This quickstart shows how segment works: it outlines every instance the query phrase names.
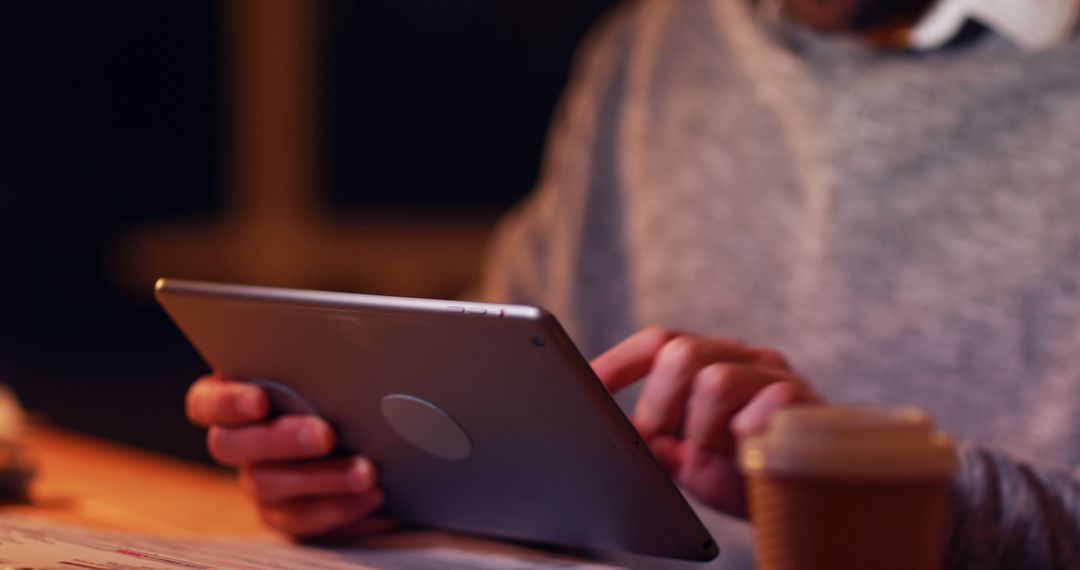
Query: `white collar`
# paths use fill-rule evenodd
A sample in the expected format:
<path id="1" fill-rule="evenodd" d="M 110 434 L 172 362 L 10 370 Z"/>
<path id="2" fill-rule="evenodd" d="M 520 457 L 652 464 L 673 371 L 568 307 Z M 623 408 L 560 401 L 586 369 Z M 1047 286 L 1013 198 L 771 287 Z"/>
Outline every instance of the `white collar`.
<path id="1" fill-rule="evenodd" d="M 910 47 L 919 50 L 932 50 L 943 46 L 956 37 L 964 24 L 970 19 L 987 26 L 1025 50 L 1034 51 L 1052 48 L 1063 44 L 1072 37 L 1080 16 L 1080 0 L 938 0 L 930 10 L 910 32 Z"/>

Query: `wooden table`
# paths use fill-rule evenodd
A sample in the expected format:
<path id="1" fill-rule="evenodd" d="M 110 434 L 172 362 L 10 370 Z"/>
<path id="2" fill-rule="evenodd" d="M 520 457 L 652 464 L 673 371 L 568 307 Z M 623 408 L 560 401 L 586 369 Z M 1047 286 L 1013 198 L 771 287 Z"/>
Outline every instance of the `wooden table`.
<path id="1" fill-rule="evenodd" d="M 31 500 L 28 504 L 4 506 L 4 512 L 23 514 L 59 522 L 101 529 L 191 537 L 258 537 L 287 541 L 262 525 L 255 509 L 233 474 L 86 435 L 50 427 L 35 427 L 26 438 L 27 451 L 38 472 L 31 488 Z M 356 543 L 372 546 L 416 548 L 439 547 L 486 554 L 538 557 L 571 561 L 567 557 L 534 551 L 516 545 L 439 531 L 409 530 L 390 533 L 361 540 Z"/>
<path id="2" fill-rule="evenodd" d="M 263 527 L 252 504 L 244 494 L 234 474 L 88 436 L 51 427 L 34 427 L 27 438 L 28 453 L 38 472 L 31 486 L 32 504 L 11 506 L 5 509 L 99 528 L 186 535 L 271 536 L 271 532 Z"/>

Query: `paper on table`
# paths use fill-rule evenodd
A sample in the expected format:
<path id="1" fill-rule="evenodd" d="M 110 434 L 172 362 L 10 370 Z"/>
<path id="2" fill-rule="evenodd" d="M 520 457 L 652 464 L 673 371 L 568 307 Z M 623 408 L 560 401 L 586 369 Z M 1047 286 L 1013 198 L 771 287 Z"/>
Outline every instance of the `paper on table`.
<path id="1" fill-rule="evenodd" d="M 613 566 L 525 556 L 473 552 L 448 548 L 391 548 L 373 549 L 339 548 L 327 549 L 291 545 L 256 539 L 213 539 L 183 538 L 92 530 L 18 516 L 0 516 L 0 568 L 44 570 L 302 570 L 353 570 L 367 568 L 398 570 L 429 570 L 451 568 L 474 570 L 508 569 L 515 570 L 612 570 Z"/>

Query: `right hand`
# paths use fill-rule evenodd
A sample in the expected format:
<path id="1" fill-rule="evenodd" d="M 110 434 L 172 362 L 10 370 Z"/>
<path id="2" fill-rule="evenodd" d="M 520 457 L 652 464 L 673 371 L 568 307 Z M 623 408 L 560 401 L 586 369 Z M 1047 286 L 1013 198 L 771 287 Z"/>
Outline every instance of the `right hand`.
<path id="1" fill-rule="evenodd" d="M 643 386 L 631 419 L 656 458 L 680 486 L 708 505 L 733 515 L 747 517 L 746 483 L 737 466 L 738 446 L 748 437 L 764 431 L 771 417 L 779 410 L 792 405 L 821 404 L 823 400 L 800 375 L 795 372 L 780 353 L 768 348 L 747 345 L 735 339 L 673 331 L 660 327 L 649 327 L 631 336 L 592 361 L 593 369 L 612 394 L 640 380 Z"/>
<path id="2" fill-rule="evenodd" d="M 215 460 L 225 465 L 238 467 L 245 488 L 255 501 L 262 519 L 268 526 L 293 537 L 309 537 L 331 533 L 365 531 L 382 525 L 366 518 L 382 504 L 383 496 L 376 483 L 376 471 L 372 461 L 363 457 L 329 457 L 335 446 L 335 435 L 330 425 L 316 416 L 286 415 L 267 419 L 270 403 L 266 393 L 256 385 L 207 376 L 196 381 L 187 392 L 186 407 L 188 419 L 194 424 L 209 428 L 206 445 Z"/>

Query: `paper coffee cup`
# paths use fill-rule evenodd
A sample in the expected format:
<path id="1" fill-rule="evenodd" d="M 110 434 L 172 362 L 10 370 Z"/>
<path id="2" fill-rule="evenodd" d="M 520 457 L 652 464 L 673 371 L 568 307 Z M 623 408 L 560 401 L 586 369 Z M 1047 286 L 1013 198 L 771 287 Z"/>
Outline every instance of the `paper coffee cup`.
<path id="1" fill-rule="evenodd" d="M 940 567 L 950 477 L 955 465 L 955 449 L 949 438 L 933 432 L 929 417 L 919 410 L 808 406 L 780 410 L 772 419 L 765 434 L 744 441 L 740 450 L 740 466 L 748 481 L 750 515 L 755 528 L 758 567 L 764 570 L 827 569 L 932 570 Z"/>

